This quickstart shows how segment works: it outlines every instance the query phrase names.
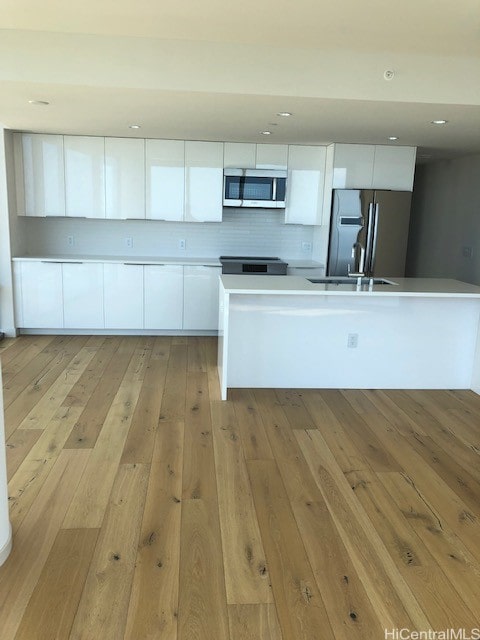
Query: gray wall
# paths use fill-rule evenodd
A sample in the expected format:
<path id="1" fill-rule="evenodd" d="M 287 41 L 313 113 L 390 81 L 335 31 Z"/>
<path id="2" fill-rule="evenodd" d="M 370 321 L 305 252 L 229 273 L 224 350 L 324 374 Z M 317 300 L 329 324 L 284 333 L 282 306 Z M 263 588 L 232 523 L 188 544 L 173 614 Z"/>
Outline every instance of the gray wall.
<path id="1" fill-rule="evenodd" d="M 443 161 L 417 167 L 414 187 L 409 245 L 407 259 L 407 275 L 418 277 L 442 277 L 453 278 L 480 285 L 480 154 L 449 161 Z M 464 249 L 471 250 L 471 257 L 464 255 Z"/>

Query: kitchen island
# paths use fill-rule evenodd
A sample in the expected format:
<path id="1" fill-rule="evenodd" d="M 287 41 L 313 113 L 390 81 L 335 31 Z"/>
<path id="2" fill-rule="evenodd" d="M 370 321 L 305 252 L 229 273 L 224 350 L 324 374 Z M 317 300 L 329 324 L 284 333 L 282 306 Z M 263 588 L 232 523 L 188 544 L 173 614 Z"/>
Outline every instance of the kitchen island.
<path id="1" fill-rule="evenodd" d="M 449 279 L 393 278 L 394 284 L 356 286 L 355 280 L 350 284 L 314 284 L 305 278 L 293 276 L 273 276 L 223 275 L 220 280 L 219 331 L 218 362 L 222 399 L 227 399 L 227 389 L 234 387 L 317 388 L 472 388 L 477 377 L 476 362 L 477 337 L 480 318 L 480 287 Z"/>

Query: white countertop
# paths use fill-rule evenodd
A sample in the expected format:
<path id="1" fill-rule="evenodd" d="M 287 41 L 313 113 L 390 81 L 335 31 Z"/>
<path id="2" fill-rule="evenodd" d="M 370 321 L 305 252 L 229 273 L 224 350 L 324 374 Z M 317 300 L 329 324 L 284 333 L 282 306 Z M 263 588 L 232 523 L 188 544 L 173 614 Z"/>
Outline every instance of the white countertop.
<path id="1" fill-rule="evenodd" d="M 95 255 L 83 256 L 65 255 L 57 254 L 59 255 L 39 256 L 20 256 L 11 258 L 14 261 L 28 261 L 59 262 L 76 263 L 80 262 L 91 263 L 96 263 L 100 262 L 111 263 L 144 264 L 150 265 L 167 264 L 172 265 L 211 266 L 220 267 L 221 265 L 218 258 L 189 257 L 141 256 L 117 256 Z"/>
<path id="2" fill-rule="evenodd" d="M 297 276 L 260 276 L 238 275 L 221 275 L 221 281 L 226 293 L 235 294 L 271 295 L 372 296 L 407 297 L 439 297 L 480 298 L 480 287 L 452 279 L 420 278 L 388 278 L 397 285 L 374 285 L 370 288 L 367 284 L 358 289 L 354 281 L 350 284 L 335 285 L 329 284 L 312 284 L 305 278 Z"/>

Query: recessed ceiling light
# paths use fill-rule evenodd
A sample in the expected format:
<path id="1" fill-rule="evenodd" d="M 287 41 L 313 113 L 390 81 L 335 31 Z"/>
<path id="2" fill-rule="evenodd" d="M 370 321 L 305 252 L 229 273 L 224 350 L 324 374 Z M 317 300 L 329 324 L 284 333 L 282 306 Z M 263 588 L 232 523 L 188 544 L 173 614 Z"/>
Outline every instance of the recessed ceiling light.
<path id="1" fill-rule="evenodd" d="M 48 101 L 40 100 L 28 100 L 29 104 L 33 105 L 44 106 L 49 105 L 49 103 Z"/>
<path id="2" fill-rule="evenodd" d="M 286 111 L 284 112 L 279 112 L 275 115 L 282 117 L 288 117 L 292 116 L 292 113 L 290 112 L 286 112 Z"/>
<path id="3" fill-rule="evenodd" d="M 433 120 L 432 119 L 431 124 L 439 125 L 443 125 L 447 123 L 449 121 L 442 119 L 436 119 L 438 120 Z"/>
<path id="4" fill-rule="evenodd" d="M 141 127 L 142 126 L 137 124 L 136 124 L 129 125 L 129 128 L 134 129 L 140 129 Z"/>
<path id="5" fill-rule="evenodd" d="M 396 136 L 390 136 L 389 135 L 388 140 L 393 141 L 397 141 L 399 138 Z"/>
<path id="6" fill-rule="evenodd" d="M 269 131 L 261 131 L 260 133 L 263 135 L 271 135 L 271 132 Z"/>

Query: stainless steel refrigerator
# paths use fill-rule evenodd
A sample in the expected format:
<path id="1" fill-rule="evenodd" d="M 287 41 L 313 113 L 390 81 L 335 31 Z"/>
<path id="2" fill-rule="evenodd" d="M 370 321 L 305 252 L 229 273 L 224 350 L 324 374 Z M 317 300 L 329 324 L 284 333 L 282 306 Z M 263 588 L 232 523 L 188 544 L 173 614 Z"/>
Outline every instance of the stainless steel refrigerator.
<path id="1" fill-rule="evenodd" d="M 329 250 L 327 270 L 327 276 L 346 276 L 350 274 L 363 274 L 367 276 L 394 276 L 401 277 L 405 275 L 405 262 L 407 247 L 411 200 L 411 192 L 350 189 L 338 189 L 333 191 Z"/>

